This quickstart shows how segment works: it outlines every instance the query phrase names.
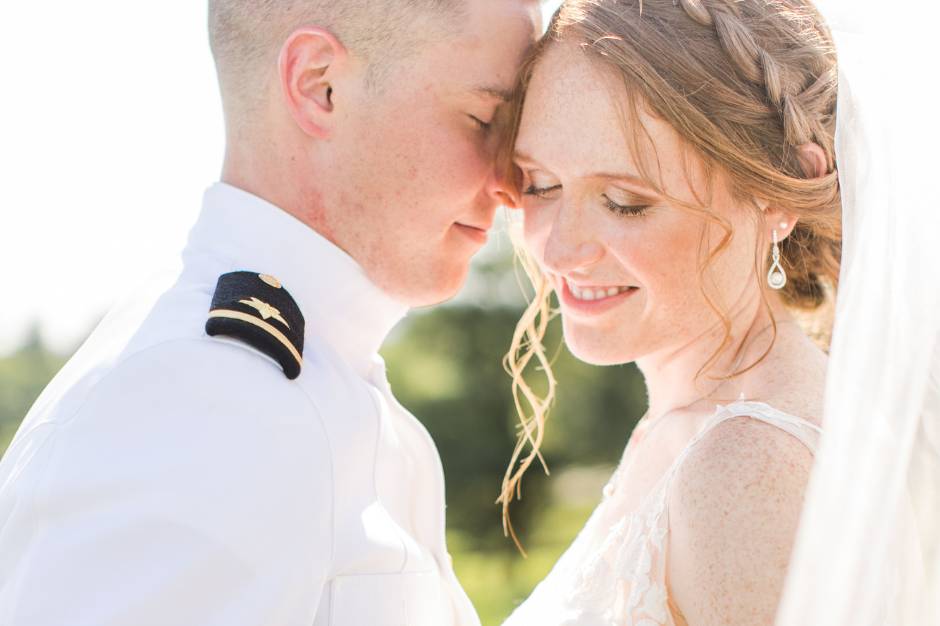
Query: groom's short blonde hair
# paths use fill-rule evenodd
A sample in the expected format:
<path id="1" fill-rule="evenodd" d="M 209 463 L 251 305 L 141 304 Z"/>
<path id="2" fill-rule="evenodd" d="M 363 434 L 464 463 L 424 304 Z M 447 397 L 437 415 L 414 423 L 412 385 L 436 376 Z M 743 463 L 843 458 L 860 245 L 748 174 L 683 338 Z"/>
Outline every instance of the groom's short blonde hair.
<path id="1" fill-rule="evenodd" d="M 377 85 L 390 64 L 412 52 L 424 42 L 435 39 L 455 25 L 466 0 L 209 0 L 209 32 L 211 48 L 216 65 L 224 101 L 246 100 L 262 91 L 260 79 L 276 61 L 281 45 L 293 31 L 302 26 L 319 26 L 332 32 L 348 50 L 368 63 L 370 81 Z"/>

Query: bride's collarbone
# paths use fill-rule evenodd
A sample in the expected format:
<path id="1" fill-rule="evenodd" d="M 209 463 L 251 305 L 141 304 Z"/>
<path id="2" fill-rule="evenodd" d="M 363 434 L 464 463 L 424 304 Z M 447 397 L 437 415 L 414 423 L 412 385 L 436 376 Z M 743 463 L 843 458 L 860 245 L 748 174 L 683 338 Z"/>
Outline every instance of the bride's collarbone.
<path id="1" fill-rule="evenodd" d="M 614 489 L 610 495 L 615 495 L 620 504 L 630 510 L 639 508 L 652 491 L 657 487 L 683 451 L 704 425 L 709 416 L 693 411 L 684 410 L 672 412 L 658 418 L 653 422 L 641 425 L 630 437 L 620 464 L 615 474 Z"/>

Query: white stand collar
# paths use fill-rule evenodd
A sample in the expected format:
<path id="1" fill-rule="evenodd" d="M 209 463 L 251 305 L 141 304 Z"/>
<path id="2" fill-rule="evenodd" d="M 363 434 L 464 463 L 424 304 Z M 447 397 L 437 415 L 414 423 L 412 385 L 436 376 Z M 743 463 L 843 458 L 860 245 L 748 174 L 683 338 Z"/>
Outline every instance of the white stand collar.
<path id="1" fill-rule="evenodd" d="M 196 256 L 207 254 L 221 260 L 234 271 L 255 271 L 275 276 L 298 304 L 306 320 L 306 340 L 314 336 L 327 344 L 363 376 L 368 376 L 375 361 L 375 356 L 391 329 L 407 314 L 408 308 L 375 285 L 354 259 L 314 230 L 278 207 L 256 196 L 225 183 L 218 183 L 206 190 L 202 211 L 190 234 L 184 257 L 186 265 Z"/>

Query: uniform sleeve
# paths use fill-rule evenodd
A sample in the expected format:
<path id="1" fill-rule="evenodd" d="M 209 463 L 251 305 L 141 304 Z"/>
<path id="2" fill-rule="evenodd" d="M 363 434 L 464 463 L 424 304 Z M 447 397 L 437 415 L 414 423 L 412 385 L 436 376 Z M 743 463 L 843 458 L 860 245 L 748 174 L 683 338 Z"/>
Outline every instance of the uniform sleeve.
<path id="1" fill-rule="evenodd" d="M 252 626 L 312 623 L 330 567 L 333 542 L 333 481 L 329 442 L 316 410 L 296 382 L 288 381 L 277 367 L 247 350 L 220 342 L 191 340 L 151 348 L 125 361 L 99 383 L 76 414 L 59 418 L 46 465 L 39 471 L 28 502 L 8 524 L 26 536 L 19 558 L 9 567 L 6 594 L 14 599 L 0 615 L 0 623 L 21 626 Z"/>

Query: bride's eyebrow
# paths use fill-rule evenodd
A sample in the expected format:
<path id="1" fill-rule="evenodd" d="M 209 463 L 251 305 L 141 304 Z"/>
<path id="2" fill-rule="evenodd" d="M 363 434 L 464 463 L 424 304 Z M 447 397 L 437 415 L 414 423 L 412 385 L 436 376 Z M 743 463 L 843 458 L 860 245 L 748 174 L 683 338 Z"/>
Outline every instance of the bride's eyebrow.
<path id="1" fill-rule="evenodd" d="M 624 182 L 633 186 L 642 187 L 647 189 L 651 189 L 649 183 L 638 175 L 630 173 L 612 173 L 600 172 L 598 173 L 591 174 L 587 177 L 613 181 Z"/>
<path id="2" fill-rule="evenodd" d="M 513 160 L 525 165 L 530 165 L 542 167 L 540 163 L 536 160 L 518 149 L 513 152 Z"/>
<path id="3" fill-rule="evenodd" d="M 622 182 L 637 187 L 653 191 L 653 189 L 644 179 L 637 175 L 629 172 L 612 173 L 610 172 L 597 172 L 584 175 L 583 178 L 591 178 L 614 182 Z M 544 167 L 538 161 L 521 151 L 516 149 L 512 158 L 520 165 L 534 166 L 540 168 Z"/>

